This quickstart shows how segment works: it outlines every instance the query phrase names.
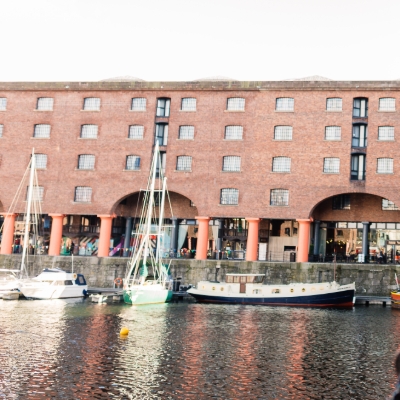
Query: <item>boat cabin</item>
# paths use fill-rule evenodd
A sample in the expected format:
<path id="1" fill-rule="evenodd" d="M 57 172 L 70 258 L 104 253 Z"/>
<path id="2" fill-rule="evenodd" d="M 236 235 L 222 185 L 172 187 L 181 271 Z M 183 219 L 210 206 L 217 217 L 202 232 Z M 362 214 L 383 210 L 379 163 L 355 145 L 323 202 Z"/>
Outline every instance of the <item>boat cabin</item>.
<path id="1" fill-rule="evenodd" d="M 266 275 L 260 274 L 226 274 L 225 278 L 225 282 L 230 284 L 235 283 L 239 284 L 240 288 L 239 293 L 246 293 L 246 284 L 262 284 L 264 280 L 265 276 Z"/>

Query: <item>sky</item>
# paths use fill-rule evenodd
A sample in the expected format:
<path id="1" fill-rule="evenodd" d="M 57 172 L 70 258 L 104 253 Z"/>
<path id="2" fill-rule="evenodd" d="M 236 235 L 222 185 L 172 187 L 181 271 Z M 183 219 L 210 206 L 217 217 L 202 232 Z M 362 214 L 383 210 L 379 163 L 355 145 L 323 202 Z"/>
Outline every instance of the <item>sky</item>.
<path id="1" fill-rule="evenodd" d="M 133 76 L 149 81 L 187 81 L 215 76 L 222 76 L 243 81 L 250 80 L 263 81 L 289 79 L 320 75 L 335 80 L 387 80 L 400 79 L 400 51 L 399 47 L 400 29 L 400 0 L 119 0 L 0 0 L 0 81 L 93 81 L 122 76 Z"/>

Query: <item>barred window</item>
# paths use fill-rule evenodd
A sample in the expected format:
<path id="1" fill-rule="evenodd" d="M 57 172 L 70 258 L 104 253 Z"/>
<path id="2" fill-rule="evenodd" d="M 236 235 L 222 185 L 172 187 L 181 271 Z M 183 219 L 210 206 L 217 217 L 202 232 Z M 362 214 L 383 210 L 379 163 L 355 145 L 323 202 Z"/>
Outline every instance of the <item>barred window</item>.
<path id="1" fill-rule="evenodd" d="M 50 138 L 50 132 L 51 128 L 49 124 L 38 124 L 34 126 L 34 132 L 33 137 L 38 138 Z"/>
<path id="2" fill-rule="evenodd" d="M 128 170 L 139 170 L 140 168 L 140 162 L 141 160 L 139 156 L 133 155 L 128 155 L 126 158 L 126 165 L 125 169 Z"/>
<path id="3" fill-rule="evenodd" d="M 242 140 L 243 138 L 243 127 L 234 125 L 235 126 L 226 126 L 225 129 L 225 139 L 230 140 Z"/>
<path id="4" fill-rule="evenodd" d="M 340 171 L 340 159 L 338 158 L 324 158 L 323 172 L 326 173 L 339 173 Z"/>
<path id="5" fill-rule="evenodd" d="M 182 98 L 181 109 L 183 111 L 196 111 L 196 98 Z"/>
<path id="6" fill-rule="evenodd" d="M 351 209 L 350 196 L 349 194 L 341 194 L 343 195 L 334 196 L 332 199 L 332 209 L 335 210 L 347 210 Z"/>
<path id="7" fill-rule="evenodd" d="M 54 99 L 52 98 L 38 98 L 37 101 L 37 110 L 48 110 L 52 111 L 53 109 L 53 105 Z"/>
<path id="8" fill-rule="evenodd" d="M 7 98 L 0 98 L 0 111 L 5 111 L 7 106 Z"/>
<path id="9" fill-rule="evenodd" d="M 42 186 L 33 186 L 32 189 L 32 201 L 43 201 L 44 187 Z M 29 186 L 27 187 L 26 196 L 26 200 L 28 200 L 29 190 Z"/>
<path id="10" fill-rule="evenodd" d="M 0 138 L 4 136 L 3 135 L 4 125 L 2 124 L 0 124 Z"/>
<path id="11" fill-rule="evenodd" d="M 288 206 L 289 200 L 289 190 L 285 189 L 272 189 L 270 193 L 270 205 L 275 206 Z"/>
<path id="12" fill-rule="evenodd" d="M 391 158 L 378 158 L 377 161 L 377 173 L 384 173 L 382 174 L 389 173 L 393 173 L 393 159 Z"/>
<path id="13" fill-rule="evenodd" d="M 382 199 L 382 210 L 399 210 L 399 209 L 394 202 L 390 201 L 386 199 Z"/>
<path id="14" fill-rule="evenodd" d="M 294 111 L 294 98 L 277 98 L 276 101 L 276 111 Z"/>
<path id="15" fill-rule="evenodd" d="M 237 172 L 241 170 L 241 157 L 239 156 L 226 156 L 224 157 L 223 158 L 223 166 L 222 170 L 224 171 Z"/>
<path id="16" fill-rule="evenodd" d="M 380 98 L 379 101 L 379 111 L 395 111 L 395 98 Z"/>
<path id="17" fill-rule="evenodd" d="M 81 126 L 81 133 L 80 137 L 82 138 L 89 139 L 97 139 L 98 133 L 98 125 L 86 124 Z"/>
<path id="18" fill-rule="evenodd" d="M 91 202 L 92 190 L 92 188 L 91 187 L 81 186 L 77 186 L 79 187 L 75 187 L 75 194 L 74 201 L 77 202 Z"/>
<path id="19" fill-rule="evenodd" d="M 342 99 L 340 98 L 327 98 L 326 106 L 326 110 L 329 111 L 342 111 Z"/>
<path id="20" fill-rule="evenodd" d="M 131 110 L 134 111 L 146 111 L 146 98 L 132 98 L 131 106 Z"/>
<path id="21" fill-rule="evenodd" d="M 341 127 L 339 126 L 326 126 L 325 129 L 325 140 L 335 141 L 336 140 L 340 141 L 341 139 Z"/>
<path id="22" fill-rule="evenodd" d="M 221 205 L 237 205 L 238 203 L 239 190 L 238 189 L 230 188 L 224 188 L 226 189 L 221 189 L 221 193 L 220 202 Z"/>
<path id="23" fill-rule="evenodd" d="M 78 169 L 87 170 L 92 170 L 94 169 L 95 161 L 95 155 L 85 154 L 83 154 L 78 156 Z"/>
<path id="24" fill-rule="evenodd" d="M 144 126 L 140 125 L 132 125 L 130 126 L 129 127 L 129 131 L 128 138 L 131 139 L 143 139 L 144 135 Z"/>
<path id="25" fill-rule="evenodd" d="M 83 110 L 91 111 L 95 111 L 100 110 L 100 98 L 85 98 L 84 101 L 83 106 Z"/>
<path id="26" fill-rule="evenodd" d="M 156 116 L 163 117 L 169 117 L 170 115 L 170 104 L 171 100 L 168 98 L 161 98 L 157 99 L 157 105 Z"/>
<path id="27" fill-rule="evenodd" d="M 47 156 L 46 154 L 42 154 L 36 153 L 38 154 L 34 154 L 35 160 L 35 168 L 38 169 L 46 169 L 47 165 Z"/>
<path id="28" fill-rule="evenodd" d="M 291 158 L 287 157 L 283 157 L 282 156 L 278 157 L 275 157 L 273 158 L 272 169 L 273 172 L 290 172 L 291 168 Z"/>
<path id="29" fill-rule="evenodd" d="M 292 138 L 293 128 L 290 126 L 275 126 L 274 131 L 274 139 L 277 140 L 292 140 Z"/>
<path id="30" fill-rule="evenodd" d="M 177 157 L 177 161 L 176 170 L 179 171 L 191 171 L 192 159 L 192 157 L 190 156 L 179 156 Z"/>
<path id="31" fill-rule="evenodd" d="M 184 139 L 189 140 L 194 139 L 194 126 L 180 126 L 179 129 L 179 139 Z"/>
<path id="32" fill-rule="evenodd" d="M 228 98 L 227 101 L 227 110 L 230 111 L 244 111 L 245 109 L 245 99 L 243 98 Z"/>
<path id="33" fill-rule="evenodd" d="M 394 127 L 392 126 L 382 126 L 378 127 L 378 140 L 394 140 Z"/>

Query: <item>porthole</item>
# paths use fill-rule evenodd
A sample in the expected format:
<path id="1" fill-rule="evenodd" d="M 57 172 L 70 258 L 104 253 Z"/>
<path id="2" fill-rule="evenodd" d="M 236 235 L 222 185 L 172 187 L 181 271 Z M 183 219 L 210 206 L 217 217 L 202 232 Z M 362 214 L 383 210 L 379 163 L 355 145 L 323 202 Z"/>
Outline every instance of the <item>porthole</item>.
<path id="1" fill-rule="evenodd" d="M 304 288 L 302 288 L 302 292 L 305 292 L 306 289 Z"/>
<path id="2" fill-rule="evenodd" d="M 293 293 L 294 291 L 293 287 L 292 289 L 291 287 L 290 292 Z"/>
<path id="3" fill-rule="evenodd" d="M 202 285 L 202 289 L 205 289 L 204 285 L 203 287 Z"/>
<path id="4" fill-rule="evenodd" d="M 223 291 L 224 291 L 224 287 L 221 287 L 220 290 Z"/>
<path id="5" fill-rule="evenodd" d="M 215 290 L 215 287 L 213 285 L 212 290 Z"/>

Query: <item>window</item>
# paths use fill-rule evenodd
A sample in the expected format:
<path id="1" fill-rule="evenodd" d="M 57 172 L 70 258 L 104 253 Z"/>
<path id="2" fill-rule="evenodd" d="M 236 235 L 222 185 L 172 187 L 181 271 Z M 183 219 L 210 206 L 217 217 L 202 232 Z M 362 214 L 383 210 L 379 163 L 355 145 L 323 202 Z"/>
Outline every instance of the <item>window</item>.
<path id="1" fill-rule="evenodd" d="M 242 140 L 243 138 L 243 127 L 241 126 L 226 126 L 225 129 L 225 139 L 228 140 Z"/>
<path id="2" fill-rule="evenodd" d="M 146 98 L 132 98 L 131 109 L 133 111 L 146 111 Z"/>
<path id="3" fill-rule="evenodd" d="M 324 158 L 323 172 L 326 173 L 339 173 L 340 171 L 340 159 L 338 158 Z"/>
<path id="4" fill-rule="evenodd" d="M 188 140 L 194 139 L 194 126 L 180 126 L 179 129 L 179 139 Z"/>
<path id="5" fill-rule="evenodd" d="M 169 117 L 170 113 L 170 99 L 168 98 L 161 98 L 157 100 L 157 105 L 156 116 L 163 117 Z"/>
<path id="6" fill-rule="evenodd" d="M 165 174 L 166 162 L 166 152 L 164 151 L 160 151 L 160 154 L 158 158 L 157 157 L 156 172 L 156 177 L 159 178 L 163 175 Z"/>
<path id="7" fill-rule="evenodd" d="M 0 98 L 0 111 L 5 111 L 7 106 L 7 98 Z"/>
<path id="8" fill-rule="evenodd" d="M 326 110 L 329 111 L 342 111 L 342 99 L 340 98 L 327 98 L 326 106 Z"/>
<path id="9" fill-rule="evenodd" d="M 328 126 L 326 127 L 325 128 L 325 140 L 334 141 L 338 140 L 339 142 L 341 139 L 341 127 L 339 126 Z"/>
<path id="10" fill-rule="evenodd" d="M 2 124 L 0 124 L 0 138 L 4 136 L 3 135 L 4 125 Z"/>
<path id="11" fill-rule="evenodd" d="M 272 167 L 272 171 L 275 172 L 290 172 L 291 168 L 291 158 L 287 157 L 275 157 L 273 158 Z"/>
<path id="12" fill-rule="evenodd" d="M 378 127 L 378 140 L 382 140 L 383 141 L 387 140 L 392 141 L 394 140 L 394 127 L 390 126 L 382 126 Z"/>
<path id="13" fill-rule="evenodd" d="M 54 99 L 52 98 L 38 98 L 37 101 L 37 110 L 47 110 L 52 111 L 53 109 L 53 105 Z"/>
<path id="14" fill-rule="evenodd" d="M 33 137 L 38 138 L 50 138 L 50 132 L 51 128 L 50 125 L 46 124 L 38 124 L 34 126 L 34 132 Z"/>
<path id="15" fill-rule="evenodd" d="M 159 142 L 159 146 L 165 146 L 167 145 L 168 137 L 168 124 L 156 124 L 156 132 L 155 143 Z"/>
<path id="16" fill-rule="evenodd" d="M 95 155 L 85 154 L 78 156 L 78 169 L 83 170 L 92 170 L 94 169 L 95 161 Z"/>
<path id="17" fill-rule="evenodd" d="M 77 202 L 91 202 L 92 190 L 92 188 L 90 187 L 83 186 L 79 186 L 75 188 L 75 196 L 74 201 Z"/>
<path id="18" fill-rule="evenodd" d="M 35 168 L 38 169 L 46 169 L 47 165 L 47 155 L 45 154 L 41 154 L 37 153 L 39 154 L 34 154 L 35 160 Z"/>
<path id="19" fill-rule="evenodd" d="M 182 98 L 181 109 L 183 111 L 196 111 L 196 98 Z"/>
<path id="20" fill-rule="evenodd" d="M 178 156 L 177 159 L 176 170 L 179 171 L 191 171 L 192 157 L 190 156 Z"/>
<path id="21" fill-rule="evenodd" d="M 227 101 L 227 110 L 230 111 L 244 111 L 245 109 L 245 99 L 243 98 L 228 98 Z"/>
<path id="22" fill-rule="evenodd" d="M 83 110 L 88 111 L 96 111 L 100 110 L 100 98 L 85 98 L 84 101 L 83 106 Z"/>
<path id="23" fill-rule="evenodd" d="M 289 190 L 283 189 L 272 189 L 270 195 L 270 205 L 273 206 L 288 206 L 289 198 Z"/>
<path id="24" fill-rule="evenodd" d="M 355 98 L 353 101 L 353 117 L 367 117 L 368 115 L 368 99 L 364 98 Z"/>
<path id="25" fill-rule="evenodd" d="M 379 111 L 395 111 L 395 98 L 380 98 L 379 101 Z"/>
<path id="26" fill-rule="evenodd" d="M 139 156 L 133 155 L 128 155 L 126 158 L 126 164 L 125 169 L 128 170 L 140 170 L 140 162 L 141 160 Z"/>
<path id="27" fill-rule="evenodd" d="M 98 133 L 98 125 L 86 124 L 81 126 L 81 133 L 80 137 L 86 139 L 97 139 Z"/>
<path id="28" fill-rule="evenodd" d="M 395 203 L 386 199 L 382 199 L 382 210 L 399 210 L 399 209 L 395 204 Z"/>
<path id="29" fill-rule="evenodd" d="M 365 180 L 365 158 L 366 158 L 364 154 L 356 154 L 351 156 L 351 180 Z"/>
<path id="30" fill-rule="evenodd" d="M 388 174 L 394 173 L 393 172 L 393 159 L 391 158 L 378 158 L 377 161 L 377 173 Z"/>
<path id="31" fill-rule="evenodd" d="M 32 201 L 43 201 L 44 187 L 42 186 L 33 186 L 32 189 Z M 28 200 L 29 191 L 29 187 L 27 187 L 27 191 L 26 200 Z"/>
<path id="32" fill-rule="evenodd" d="M 221 193 L 220 202 L 221 205 L 237 205 L 238 203 L 239 190 L 237 189 L 231 188 L 227 188 L 225 189 L 221 189 Z"/>
<path id="33" fill-rule="evenodd" d="M 241 157 L 239 156 L 226 156 L 224 157 L 223 158 L 223 164 L 222 171 L 239 172 L 241 169 Z"/>
<path id="34" fill-rule="evenodd" d="M 348 194 L 344 194 L 342 195 L 334 196 L 332 199 L 332 209 L 335 210 L 349 210 L 350 208 L 350 195 Z"/>
<path id="35" fill-rule="evenodd" d="M 277 140 L 292 140 L 292 138 L 293 128 L 290 126 L 275 126 L 274 131 L 274 139 Z"/>
<path id="36" fill-rule="evenodd" d="M 131 139 L 143 139 L 144 135 L 144 126 L 138 125 L 132 125 L 129 127 L 129 131 L 128 138 Z"/>
<path id="37" fill-rule="evenodd" d="M 294 99 L 292 98 L 277 98 L 276 101 L 276 111 L 294 111 Z"/>
<path id="38" fill-rule="evenodd" d="M 353 127 L 352 143 L 352 147 L 367 147 L 367 125 L 365 124 L 354 124 Z"/>

